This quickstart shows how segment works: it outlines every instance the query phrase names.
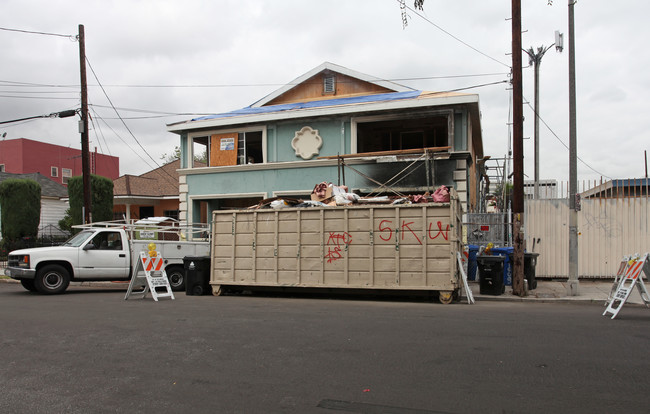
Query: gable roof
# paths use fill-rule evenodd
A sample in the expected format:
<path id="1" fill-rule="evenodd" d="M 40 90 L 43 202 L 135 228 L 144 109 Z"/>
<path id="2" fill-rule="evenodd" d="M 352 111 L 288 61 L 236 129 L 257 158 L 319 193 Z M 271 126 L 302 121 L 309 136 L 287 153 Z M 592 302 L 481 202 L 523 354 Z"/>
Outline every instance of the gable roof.
<path id="1" fill-rule="evenodd" d="M 329 62 L 325 62 L 320 65 L 295 79 L 289 83 L 254 103 L 249 108 L 255 108 L 263 106 L 269 103 L 280 96 L 318 74 L 322 72 L 329 71 L 339 73 L 389 90 L 395 92 L 402 92 L 413 91 L 414 89 L 389 81 L 355 71 L 349 69 Z"/>
<path id="2" fill-rule="evenodd" d="M 39 173 L 16 174 L 3 172 L 0 172 L 0 182 L 9 179 L 29 179 L 37 182 L 41 187 L 41 197 L 63 198 L 68 197 L 67 187 L 48 178 Z"/>

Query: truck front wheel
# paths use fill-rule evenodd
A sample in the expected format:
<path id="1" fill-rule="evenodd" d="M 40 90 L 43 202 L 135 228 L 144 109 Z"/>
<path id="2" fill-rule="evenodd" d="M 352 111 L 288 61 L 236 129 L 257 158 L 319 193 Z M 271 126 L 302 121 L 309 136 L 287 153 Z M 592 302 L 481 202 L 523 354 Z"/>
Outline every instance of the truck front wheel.
<path id="1" fill-rule="evenodd" d="M 27 290 L 31 292 L 35 292 L 37 291 L 35 285 L 34 280 L 27 279 L 24 279 L 20 280 L 22 286 Z"/>
<path id="2" fill-rule="evenodd" d="M 171 266 L 165 270 L 170 284 L 171 289 L 174 291 L 181 291 L 185 290 L 185 277 L 184 268 L 181 266 Z"/>
<path id="3" fill-rule="evenodd" d="M 44 294 L 59 294 L 64 292 L 67 288 L 70 282 L 70 276 L 67 270 L 63 266 L 53 264 L 51 265 L 46 265 L 38 271 L 34 283 L 35 287 L 38 292 Z"/>

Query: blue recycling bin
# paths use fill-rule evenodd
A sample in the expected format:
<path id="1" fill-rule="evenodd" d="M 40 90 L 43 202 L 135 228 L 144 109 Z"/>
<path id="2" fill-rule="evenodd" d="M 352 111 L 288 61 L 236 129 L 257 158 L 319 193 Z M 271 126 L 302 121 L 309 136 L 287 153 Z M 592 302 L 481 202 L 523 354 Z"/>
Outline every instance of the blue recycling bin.
<path id="1" fill-rule="evenodd" d="M 511 258 L 514 251 L 514 247 L 496 247 L 491 249 L 491 254 L 493 255 L 504 256 L 503 278 L 504 286 L 512 286 L 512 262 Z"/>
<path id="2" fill-rule="evenodd" d="M 468 267 L 467 276 L 469 281 L 475 281 L 477 272 L 477 257 L 479 246 L 477 245 L 468 245 Z"/>

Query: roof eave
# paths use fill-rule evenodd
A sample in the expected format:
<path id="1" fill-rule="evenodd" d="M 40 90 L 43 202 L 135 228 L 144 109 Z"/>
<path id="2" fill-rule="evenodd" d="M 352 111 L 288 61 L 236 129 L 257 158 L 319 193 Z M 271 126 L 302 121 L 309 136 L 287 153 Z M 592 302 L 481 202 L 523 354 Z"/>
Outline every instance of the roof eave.
<path id="1" fill-rule="evenodd" d="M 216 128 L 254 123 L 261 123 L 291 119 L 338 115 L 346 115 L 361 112 L 375 112 L 414 108 L 414 109 L 435 106 L 474 104 L 478 105 L 478 95 L 473 94 L 412 99 L 337 106 L 333 107 L 323 107 L 277 112 L 211 119 L 199 121 L 188 121 L 167 125 L 167 131 L 180 134 L 187 131 Z"/>

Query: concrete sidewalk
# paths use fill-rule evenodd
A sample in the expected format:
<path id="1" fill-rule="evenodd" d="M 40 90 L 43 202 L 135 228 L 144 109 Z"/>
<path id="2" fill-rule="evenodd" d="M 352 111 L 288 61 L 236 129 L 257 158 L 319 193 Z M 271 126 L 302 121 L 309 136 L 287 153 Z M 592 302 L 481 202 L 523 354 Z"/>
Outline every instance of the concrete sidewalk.
<path id="1" fill-rule="evenodd" d="M 505 292 L 500 295 L 480 294 L 480 286 L 478 281 L 470 281 L 469 286 L 476 301 L 503 301 L 536 302 L 581 303 L 605 304 L 613 285 L 613 280 L 579 280 L 578 296 L 567 296 L 567 283 L 563 281 L 548 280 L 538 279 L 537 288 L 529 291 L 527 296 L 521 297 L 513 295 L 511 286 L 506 286 Z M 127 283 L 103 282 L 71 282 L 72 286 L 100 286 L 117 288 L 122 287 L 127 288 Z M 625 304 L 645 305 L 636 287 Z M 0 268 L 0 283 L 19 283 L 19 282 L 4 276 L 4 268 Z M 464 290 L 461 294 L 461 300 L 466 303 L 466 296 Z M 646 288 L 650 290 L 650 284 L 646 282 Z"/>
<path id="2" fill-rule="evenodd" d="M 543 280 L 538 279 L 537 288 L 529 291 L 527 296 L 521 297 L 513 295 L 511 286 L 506 286 L 505 294 L 497 295 L 488 295 L 480 293 L 480 289 L 479 282 L 469 282 L 470 288 L 475 300 L 538 302 L 590 303 L 605 304 L 612 289 L 614 280 L 579 280 L 578 296 L 567 296 L 567 281 Z M 645 305 L 636 287 L 625 304 Z M 646 281 L 646 288 L 650 289 L 649 285 Z"/>

